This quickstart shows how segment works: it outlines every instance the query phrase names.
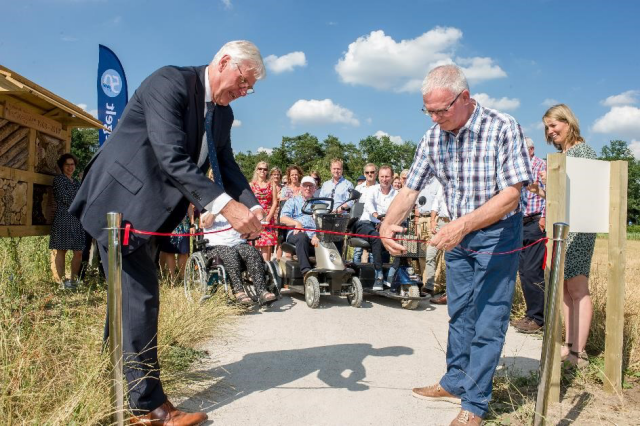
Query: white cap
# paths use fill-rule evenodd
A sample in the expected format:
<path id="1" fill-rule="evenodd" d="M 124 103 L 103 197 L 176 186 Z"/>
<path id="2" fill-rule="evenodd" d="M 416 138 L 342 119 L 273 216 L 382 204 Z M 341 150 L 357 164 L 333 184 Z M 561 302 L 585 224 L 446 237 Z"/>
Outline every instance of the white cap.
<path id="1" fill-rule="evenodd" d="M 310 176 L 304 176 L 301 181 L 301 185 L 306 183 L 310 183 L 316 186 L 316 182 L 314 178 Z"/>

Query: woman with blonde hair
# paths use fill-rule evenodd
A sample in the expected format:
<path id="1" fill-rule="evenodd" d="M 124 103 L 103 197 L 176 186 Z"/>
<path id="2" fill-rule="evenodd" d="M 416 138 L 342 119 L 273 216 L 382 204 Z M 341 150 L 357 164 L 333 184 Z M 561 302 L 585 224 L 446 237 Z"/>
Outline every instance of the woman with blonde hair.
<path id="1" fill-rule="evenodd" d="M 262 208 L 267 214 L 263 222 L 268 225 L 273 225 L 276 212 L 278 205 L 278 198 L 279 190 L 273 181 L 269 178 L 268 174 L 269 168 L 267 162 L 261 161 L 256 164 L 250 186 Z M 274 228 L 264 227 L 259 238 L 254 244 L 260 251 L 264 260 L 269 262 L 271 255 L 272 247 L 277 244 L 277 234 Z"/>
<path id="2" fill-rule="evenodd" d="M 588 284 L 588 280 L 596 237 L 596 233 L 580 233 L 570 232 L 568 237 L 564 275 L 563 307 L 565 322 L 565 344 L 562 349 L 562 359 L 574 366 L 583 367 L 589 364 L 585 348 L 589 333 L 593 310 Z M 578 120 L 568 106 L 563 104 L 559 104 L 549 108 L 542 118 L 547 142 L 569 157 L 596 159 L 597 156 L 593 148 L 588 145 L 581 136 Z"/>

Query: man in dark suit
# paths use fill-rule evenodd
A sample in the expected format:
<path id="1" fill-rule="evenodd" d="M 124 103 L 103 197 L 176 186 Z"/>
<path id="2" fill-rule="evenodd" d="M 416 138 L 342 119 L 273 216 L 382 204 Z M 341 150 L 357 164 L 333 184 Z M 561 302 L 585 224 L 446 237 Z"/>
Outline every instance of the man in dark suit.
<path id="1" fill-rule="evenodd" d="M 230 140 L 230 131 L 234 117 L 229 103 L 252 92 L 254 84 L 266 75 L 261 55 L 255 45 L 244 40 L 226 43 L 207 67 L 163 67 L 145 79 L 130 100 L 115 130 L 88 165 L 82 185 L 69 211 L 80 219 L 86 231 L 97 240 L 104 261 L 106 257 L 107 236 L 105 215 L 109 212 L 121 212 L 123 219 L 135 229 L 164 232 L 171 232 L 185 216 L 190 202 L 200 211 L 223 214 L 234 228 L 246 237 L 257 237 L 261 229 L 260 221 L 265 215 L 233 156 Z M 159 302 L 159 293 L 155 255 L 157 246 L 153 237 L 132 233 L 128 246 L 123 247 L 122 272 L 123 304 L 123 347 L 125 355 L 125 374 L 129 387 L 129 405 L 138 423 L 184 425 L 199 424 L 207 418 L 204 413 L 186 413 L 176 410 L 167 399 L 161 384 L 157 354 L 157 333 Z M 210 166 L 216 177 L 215 184 L 204 175 Z"/>

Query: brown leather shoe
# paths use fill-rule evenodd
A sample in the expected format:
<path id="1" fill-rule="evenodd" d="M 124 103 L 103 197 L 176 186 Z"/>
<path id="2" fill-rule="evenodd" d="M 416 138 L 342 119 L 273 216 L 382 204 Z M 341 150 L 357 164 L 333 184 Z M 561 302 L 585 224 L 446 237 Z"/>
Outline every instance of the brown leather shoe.
<path id="1" fill-rule="evenodd" d="M 199 425 L 206 421 L 208 417 L 205 413 L 201 412 L 191 413 L 187 413 L 177 410 L 168 400 L 160 406 L 149 413 L 140 417 L 132 416 L 129 423 L 133 425 L 156 426 L 190 426 Z"/>
<path id="2" fill-rule="evenodd" d="M 433 385 L 425 387 L 419 388 L 413 388 L 412 392 L 412 396 L 422 399 L 434 399 L 449 400 L 453 402 L 457 402 L 460 398 L 451 394 L 442 388 L 439 383 Z"/>
<path id="3" fill-rule="evenodd" d="M 527 334 L 534 333 L 541 331 L 542 327 L 536 323 L 533 319 L 525 317 L 521 320 L 513 323 L 514 328 L 519 332 Z"/>
<path id="4" fill-rule="evenodd" d="M 446 305 L 447 303 L 447 297 L 446 293 L 436 297 L 434 297 L 430 299 L 430 303 L 442 305 Z"/>
<path id="5" fill-rule="evenodd" d="M 483 422 L 483 418 L 474 414 L 469 411 L 465 410 L 461 410 L 457 417 L 450 423 L 450 426 L 480 426 Z"/>

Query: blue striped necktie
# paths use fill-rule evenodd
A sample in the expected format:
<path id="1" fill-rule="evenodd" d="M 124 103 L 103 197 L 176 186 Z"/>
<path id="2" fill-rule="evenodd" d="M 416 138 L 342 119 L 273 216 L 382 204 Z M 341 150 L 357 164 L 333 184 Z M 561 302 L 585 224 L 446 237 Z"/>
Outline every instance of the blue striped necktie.
<path id="1" fill-rule="evenodd" d="M 216 148 L 213 136 L 213 119 L 215 104 L 212 102 L 206 102 L 207 110 L 204 123 L 205 127 L 209 159 L 215 182 L 223 188 L 224 187 L 218 161 Z"/>

